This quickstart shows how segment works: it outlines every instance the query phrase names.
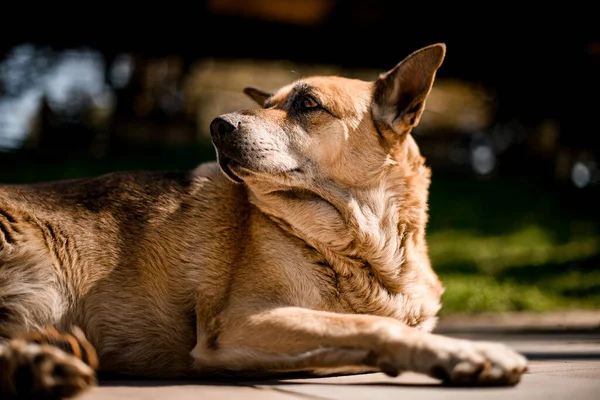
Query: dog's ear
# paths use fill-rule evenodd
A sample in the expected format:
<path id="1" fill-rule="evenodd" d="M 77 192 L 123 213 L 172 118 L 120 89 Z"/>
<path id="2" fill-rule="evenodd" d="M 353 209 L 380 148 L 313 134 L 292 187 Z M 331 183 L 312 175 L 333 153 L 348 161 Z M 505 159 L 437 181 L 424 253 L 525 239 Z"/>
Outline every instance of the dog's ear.
<path id="1" fill-rule="evenodd" d="M 272 94 L 257 88 L 251 87 L 247 87 L 242 91 L 262 107 L 264 107 L 265 103 L 268 98 L 272 96 Z"/>
<path id="2" fill-rule="evenodd" d="M 445 44 L 435 44 L 416 51 L 408 56 L 391 70 L 381 75 L 377 80 L 374 88 L 372 114 L 375 122 L 381 130 L 391 131 L 396 134 L 403 135 L 410 132 L 418 123 L 425 106 L 426 99 L 433 85 L 436 72 L 444 60 L 446 49 Z"/>

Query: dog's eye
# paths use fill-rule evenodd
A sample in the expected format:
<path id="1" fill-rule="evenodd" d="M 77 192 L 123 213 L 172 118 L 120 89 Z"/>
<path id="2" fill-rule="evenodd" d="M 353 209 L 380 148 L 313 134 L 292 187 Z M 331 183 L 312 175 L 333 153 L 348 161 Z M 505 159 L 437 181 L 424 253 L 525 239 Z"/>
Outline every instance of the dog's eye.
<path id="1" fill-rule="evenodd" d="M 306 96 L 301 100 L 302 108 L 307 109 L 314 109 L 320 107 L 319 103 L 312 97 L 310 96 Z"/>

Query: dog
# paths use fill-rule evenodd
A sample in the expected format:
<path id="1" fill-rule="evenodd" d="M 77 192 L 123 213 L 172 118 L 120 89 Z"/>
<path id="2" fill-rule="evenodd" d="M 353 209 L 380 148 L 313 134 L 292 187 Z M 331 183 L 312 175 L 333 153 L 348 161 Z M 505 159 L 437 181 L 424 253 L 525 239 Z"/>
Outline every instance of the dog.
<path id="1" fill-rule="evenodd" d="M 217 116 L 209 125 L 217 159 L 188 172 L 119 172 L 98 177 L 27 185 L 7 185 L 0 187 L 0 373 L 0 391 L 5 395 L 75 396 L 95 384 L 97 370 L 143 377 L 266 376 L 298 372 L 320 375 L 381 371 L 393 377 L 406 370 L 426 374 L 453 385 L 516 385 L 527 368 L 527 359 L 503 344 L 456 339 L 433 333 L 444 287 L 430 265 L 425 234 L 430 172 L 410 131 L 417 126 L 447 47 L 441 43 L 418 49 L 372 82 L 329 76 L 302 78 L 272 93 L 249 86 L 243 91 L 261 107 Z"/>

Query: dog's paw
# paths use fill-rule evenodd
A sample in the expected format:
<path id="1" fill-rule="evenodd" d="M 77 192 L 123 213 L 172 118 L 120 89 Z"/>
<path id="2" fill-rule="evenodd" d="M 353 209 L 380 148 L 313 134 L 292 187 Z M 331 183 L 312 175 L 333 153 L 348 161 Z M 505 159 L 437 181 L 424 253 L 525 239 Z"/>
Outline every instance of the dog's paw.
<path id="1" fill-rule="evenodd" d="M 382 372 L 395 378 L 401 371 L 410 371 L 423 373 L 441 380 L 448 385 L 475 386 L 511 386 L 517 384 L 527 369 L 527 359 L 505 345 L 499 343 L 465 340 L 430 334 L 420 334 L 396 337 L 384 345 L 383 351 L 376 355 L 372 353 L 366 364 L 377 366 Z"/>
<path id="2" fill-rule="evenodd" d="M 479 385 L 508 386 L 516 385 L 527 370 L 527 359 L 503 344 L 488 342 L 479 342 L 437 337 L 416 353 L 423 356 L 426 365 L 421 366 L 425 372 L 449 385 Z"/>
<path id="3" fill-rule="evenodd" d="M 25 340 L 15 339 L 3 345 L 0 351 L 0 392 L 8 397 L 23 398 L 37 397 L 58 399 L 72 397 L 96 384 L 95 371 L 81 360 L 52 345 L 31 343 Z"/>

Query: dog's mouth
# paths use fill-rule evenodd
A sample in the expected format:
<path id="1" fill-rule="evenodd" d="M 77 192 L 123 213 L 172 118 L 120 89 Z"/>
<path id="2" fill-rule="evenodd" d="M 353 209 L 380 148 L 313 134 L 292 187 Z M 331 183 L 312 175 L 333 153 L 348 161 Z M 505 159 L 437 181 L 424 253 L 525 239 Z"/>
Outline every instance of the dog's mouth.
<path id="1" fill-rule="evenodd" d="M 277 176 L 284 176 L 291 177 L 295 175 L 302 174 L 304 170 L 303 166 L 287 169 L 272 171 L 274 170 L 262 170 L 253 168 L 249 168 L 246 164 L 228 155 L 222 151 L 218 151 L 218 163 L 221 169 L 229 179 L 237 183 L 244 183 L 243 176 L 252 175 L 275 178 Z"/>
<path id="2" fill-rule="evenodd" d="M 218 162 L 221 169 L 226 175 L 230 179 L 237 183 L 241 183 L 244 181 L 240 177 L 233 172 L 231 166 L 240 165 L 234 159 L 228 156 L 221 152 L 219 152 L 218 157 Z"/>

